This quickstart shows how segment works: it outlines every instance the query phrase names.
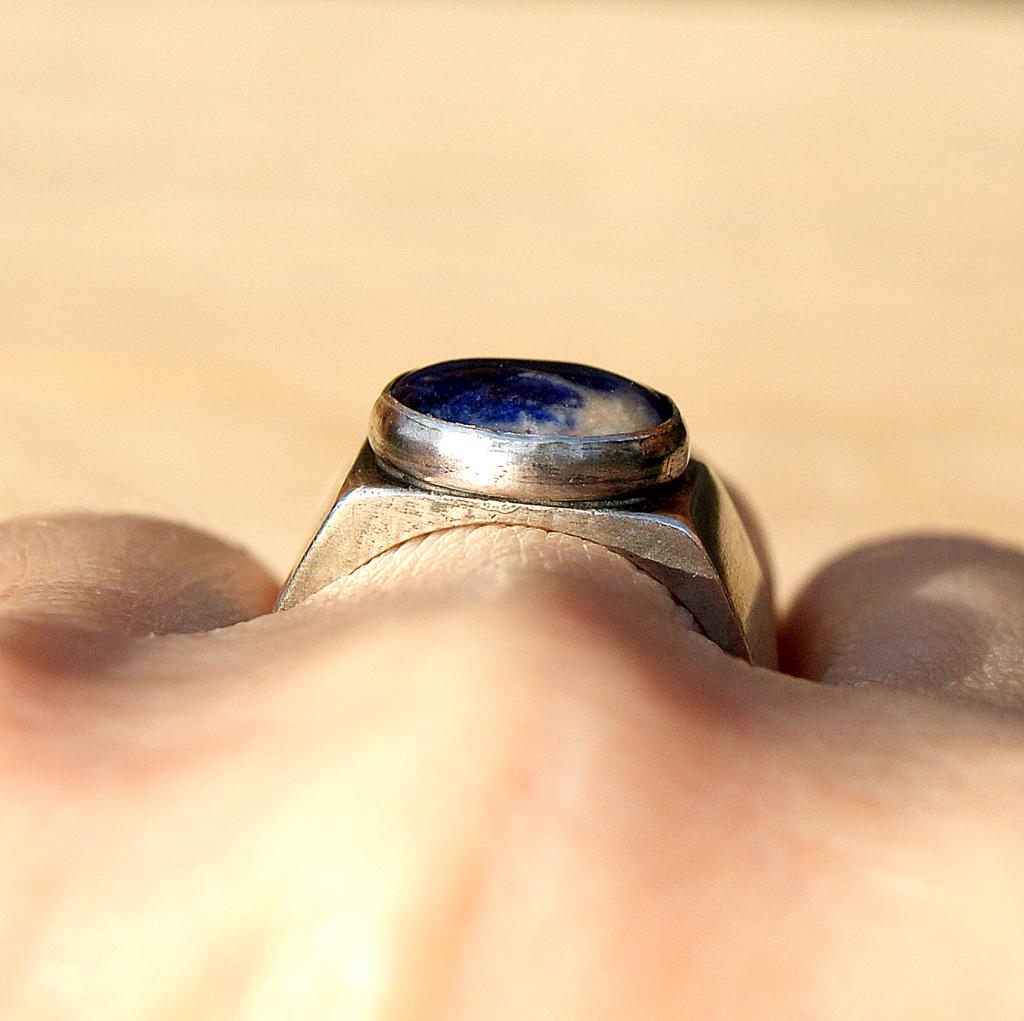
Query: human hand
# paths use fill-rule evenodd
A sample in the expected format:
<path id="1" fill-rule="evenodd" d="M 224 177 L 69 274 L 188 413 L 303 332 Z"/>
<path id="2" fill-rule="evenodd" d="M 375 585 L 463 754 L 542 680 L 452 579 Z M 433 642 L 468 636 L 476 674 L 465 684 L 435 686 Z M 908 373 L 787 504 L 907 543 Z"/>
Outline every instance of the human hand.
<path id="1" fill-rule="evenodd" d="M 1024 750 L 1019 711 L 1024 702 L 1024 556 L 961 538 L 894 540 L 845 556 L 811 583 L 783 625 L 783 667 L 818 684 L 733 661 L 689 628 L 662 588 L 612 552 L 563 536 L 502 525 L 437 533 L 388 553 L 293 612 L 268 616 L 276 585 L 242 552 L 180 527 L 133 519 L 75 518 L 7 523 L 0 539 L 0 1018 L 497 1019 L 1018 1017 L 1024 1009 L 1017 969 L 1024 946 Z"/>

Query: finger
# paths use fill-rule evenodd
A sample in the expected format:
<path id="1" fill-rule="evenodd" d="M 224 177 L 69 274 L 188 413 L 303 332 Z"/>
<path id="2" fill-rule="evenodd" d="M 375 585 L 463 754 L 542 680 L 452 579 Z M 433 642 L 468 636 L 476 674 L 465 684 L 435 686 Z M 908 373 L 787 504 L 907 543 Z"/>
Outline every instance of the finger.
<path id="1" fill-rule="evenodd" d="M 428 606 L 436 609 L 439 605 L 531 602 L 542 601 L 548 594 L 565 594 L 565 613 L 595 615 L 622 623 L 628 629 L 658 621 L 662 626 L 697 629 L 691 614 L 675 604 L 667 589 L 622 556 L 602 546 L 573 536 L 520 525 L 486 525 L 442 530 L 411 540 L 381 555 L 330 588 L 325 596 L 365 613 L 370 607 L 395 604 Z"/>
<path id="2" fill-rule="evenodd" d="M 797 599 L 782 630 L 782 665 L 792 673 L 837 685 L 879 684 L 1024 710 L 1024 554 L 963 536 L 899 538 L 864 547 L 838 559 L 812 580 Z"/>
<path id="3" fill-rule="evenodd" d="M 249 554 L 186 526 L 142 518 L 71 515 L 59 517 L 11 520 L 0 525 L 0 651 L 37 664 L 69 668 L 113 655 L 128 640 L 136 636 L 206 631 L 247 619 L 270 610 L 276 592 L 273 580 Z"/>

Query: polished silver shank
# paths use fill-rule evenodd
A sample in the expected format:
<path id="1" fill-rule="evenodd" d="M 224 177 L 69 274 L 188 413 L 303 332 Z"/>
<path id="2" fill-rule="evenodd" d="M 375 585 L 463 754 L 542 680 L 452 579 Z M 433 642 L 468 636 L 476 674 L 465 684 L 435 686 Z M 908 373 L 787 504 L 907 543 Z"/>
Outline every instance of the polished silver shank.
<path id="1" fill-rule="evenodd" d="M 773 613 L 767 577 L 727 490 L 707 466 L 692 460 L 674 485 L 663 487 L 635 506 L 575 506 L 474 496 L 424 489 L 385 473 L 369 445 L 365 443 L 332 509 L 281 593 L 279 609 L 290 608 L 384 552 L 410 539 L 450 527 L 487 524 L 521 524 L 591 540 L 619 553 L 665 585 L 674 598 L 691 612 L 707 637 L 727 652 L 761 665 L 774 665 L 776 655 Z"/>
<path id="2" fill-rule="evenodd" d="M 371 417 L 369 442 L 386 472 L 394 477 L 445 490 L 546 504 L 580 503 L 627 498 L 680 478 L 689 461 L 687 431 L 676 406 L 664 397 L 671 410 L 667 420 L 643 432 L 590 437 L 509 433 L 443 421 L 405 406 L 391 395 L 389 386 L 377 401 Z"/>

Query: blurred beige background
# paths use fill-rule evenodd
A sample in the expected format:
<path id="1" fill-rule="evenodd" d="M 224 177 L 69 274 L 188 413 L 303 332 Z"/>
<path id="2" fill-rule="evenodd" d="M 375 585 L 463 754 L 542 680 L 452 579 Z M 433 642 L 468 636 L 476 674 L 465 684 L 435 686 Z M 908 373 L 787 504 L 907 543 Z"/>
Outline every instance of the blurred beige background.
<path id="1" fill-rule="evenodd" d="M 699 449 L 749 490 L 769 525 L 784 594 L 823 558 L 856 540 L 900 528 L 965 528 L 1009 541 L 1024 541 L 1024 9 L 1012 3 L 277 3 L 43 5 L 7 4 L 0 62 L 0 515 L 81 509 L 141 511 L 183 519 L 245 542 L 283 573 L 307 537 L 326 494 L 354 452 L 377 389 L 402 368 L 466 354 L 516 354 L 590 361 L 652 383 L 677 397 Z"/>

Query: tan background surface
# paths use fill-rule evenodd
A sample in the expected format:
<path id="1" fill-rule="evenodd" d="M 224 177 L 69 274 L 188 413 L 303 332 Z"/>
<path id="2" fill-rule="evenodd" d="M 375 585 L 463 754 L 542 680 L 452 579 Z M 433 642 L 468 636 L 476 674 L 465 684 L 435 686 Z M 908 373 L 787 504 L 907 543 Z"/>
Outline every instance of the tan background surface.
<path id="1" fill-rule="evenodd" d="M 283 573 L 307 536 L 322 499 L 354 451 L 376 390 L 407 366 L 464 354 L 519 354 L 591 361 L 649 382 L 676 395 L 699 448 L 748 488 L 769 523 L 785 593 L 819 560 L 854 540 L 898 528 L 957 527 L 1019 542 L 1024 535 L 1024 12 L 1015 4 L 349 3 L 289 4 L 6 6 L 0 50 L 0 515 L 78 508 L 136 510 L 181 518 L 243 540 Z"/>

